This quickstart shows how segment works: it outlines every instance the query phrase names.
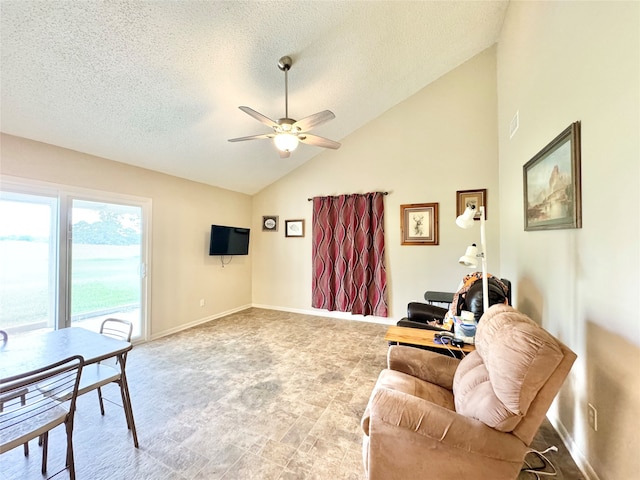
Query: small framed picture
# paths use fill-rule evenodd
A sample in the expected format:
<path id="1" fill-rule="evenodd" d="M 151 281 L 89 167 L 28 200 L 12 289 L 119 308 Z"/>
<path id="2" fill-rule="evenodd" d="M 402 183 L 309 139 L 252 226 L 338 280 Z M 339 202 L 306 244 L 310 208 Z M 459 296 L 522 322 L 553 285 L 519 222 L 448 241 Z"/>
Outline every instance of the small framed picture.
<path id="1" fill-rule="evenodd" d="M 401 222 L 401 245 L 438 245 L 438 203 L 424 203 L 422 204 L 409 204 L 400 206 L 401 210 L 400 214 Z"/>
<path id="2" fill-rule="evenodd" d="M 278 231 L 278 216 L 263 216 L 262 225 L 262 231 Z"/>
<path id="3" fill-rule="evenodd" d="M 295 220 L 285 220 L 285 237 L 304 237 L 304 227 L 305 223 L 304 219 L 299 219 Z"/>
<path id="4" fill-rule="evenodd" d="M 475 206 L 476 210 L 476 215 L 474 216 L 474 220 L 480 220 L 480 211 L 479 207 L 484 206 L 485 219 L 487 219 L 487 189 L 478 189 L 476 190 L 467 190 L 457 191 L 456 206 L 456 217 L 462 215 L 468 206 Z"/>

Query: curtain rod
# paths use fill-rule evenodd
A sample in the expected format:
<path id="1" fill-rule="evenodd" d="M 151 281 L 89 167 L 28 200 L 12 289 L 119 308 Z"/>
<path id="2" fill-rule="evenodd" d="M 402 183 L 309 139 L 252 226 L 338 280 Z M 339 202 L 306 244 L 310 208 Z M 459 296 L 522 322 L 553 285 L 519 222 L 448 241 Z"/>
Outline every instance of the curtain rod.
<path id="1" fill-rule="evenodd" d="M 384 192 L 379 192 L 382 193 L 383 195 L 387 195 L 390 193 L 386 191 L 382 191 Z M 311 201 L 313 200 L 313 198 L 309 198 L 306 200 Z"/>

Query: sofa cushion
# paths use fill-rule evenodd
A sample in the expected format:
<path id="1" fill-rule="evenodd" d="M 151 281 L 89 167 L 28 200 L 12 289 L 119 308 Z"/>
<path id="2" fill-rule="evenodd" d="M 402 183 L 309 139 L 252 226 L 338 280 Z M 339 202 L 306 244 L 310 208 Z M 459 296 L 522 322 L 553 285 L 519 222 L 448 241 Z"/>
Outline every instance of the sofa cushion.
<path id="1" fill-rule="evenodd" d="M 494 305 L 486 313 L 479 324 L 476 336 L 476 351 L 462 359 L 454 377 L 453 390 L 457 412 L 481 421 L 487 425 L 500 431 L 509 432 L 513 430 L 524 415 L 538 392 L 560 363 L 563 353 L 557 341 L 547 332 L 525 315 L 509 306 L 503 305 Z"/>

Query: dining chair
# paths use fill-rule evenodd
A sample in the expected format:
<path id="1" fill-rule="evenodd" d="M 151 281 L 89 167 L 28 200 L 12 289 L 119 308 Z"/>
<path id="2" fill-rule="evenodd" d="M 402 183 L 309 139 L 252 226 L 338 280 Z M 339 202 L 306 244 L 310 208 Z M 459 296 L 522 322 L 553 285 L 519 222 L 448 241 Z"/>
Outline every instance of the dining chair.
<path id="1" fill-rule="evenodd" d="M 105 415 L 104 405 L 102 393 L 102 387 L 114 382 L 119 386 L 128 429 L 131 429 L 132 420 L 131 419 L 130 403 L 122 386 L 122 371 L 117 358 L 112 358 L 99 362 L 86 365 L 83 369 L 79 388 L 78 395 L 83 395 L 93 390 L 97 390 L 101 414 Z M 101 334 L 118 340 L 130 342 L 133 326 L 131 322 L 124 320 L 112 318 L 108 318 L 102 322 L 100 329 Z M 55 396 L 58 400 L 63 401 L 69 399 L 64 396 L 59 395 L 49 384 L 42 384 L 37 386 L 44 395 Z M 122 362 L 126 362 L 126 352 L 122 357 Z"/>
<path id="2" fill-rule="evenodd" d="M 75 470 L 72 439 L 75 405 L 84 359 L 80 356 L 73 356 L 38 369 L 0 380 L 0 395 L 13 396 L 13 400 L 6 401 L 0 414 L 0 455 L 37 437 L 41 437 L 43 446 L 41 474 L 46 474 L 47 466 L 48 438 L 49 431 L 58 426 L 64 424 L 66 428 L 67 444 L 66 461 L 65 466 L 69 471 L 70 479 L 75 480 Z M 37 386 L 46 383 L 62 395 L 69 398 L 69 402 L 61 402 L 52 396 L 42 395 Z M 20 395 L 13 395 L 27 389 L 23 402 Z"/>
<path id="3" fill-rule="evenodd" d="M 0 412 L 2 412 L 5 404 L 15 399 L 20 398 L 22 405 L 26 405 L 26 395 L 28 392 L 28 388 L 21 388 L 5 394 L 0 394 Z M 2 350 L 6 345 L 8 341 L 8 334 L 4 330 L 0 330 L 1 343 L 0 344 L 0 350 Z M 25 456 L 29 456 L 29 446 L 28 442 L 24 442 L 24 452 Z"/>
<path id="4" fill-rule="evenodd" d="M 111 383 L 115 383 L 119 385 L 123 403 L 123 407 L 126 413 L 126 401 L 124 392 L 121 383 L 121 373 L 119 368 L 116 368 L 118 363 L 118 358 L 112 359 L 96 364 L 93 381 L 95 386 L 90 389 L 97 389 L 101 413 L 103 416 L 105 413 L 101 387 Z M 112 318 L 108 318 L 101 323 L 100 334 L 123 341 L 130 342 L 132 334 L 133 324 L 129 321 Z M 125 413 L 128 428 L 131 429 L 129 415 Z M 102 368 L 102 373 L 100 367 L 107 367 L 115 372 L 111 372 Z M 109 366 L 109 360 L 114 362 L 116 366 Z M 123 357 L 123 361 L 126 361 L 126 353 Z M 92 381 L 88 376 L 88 382 Z"/>

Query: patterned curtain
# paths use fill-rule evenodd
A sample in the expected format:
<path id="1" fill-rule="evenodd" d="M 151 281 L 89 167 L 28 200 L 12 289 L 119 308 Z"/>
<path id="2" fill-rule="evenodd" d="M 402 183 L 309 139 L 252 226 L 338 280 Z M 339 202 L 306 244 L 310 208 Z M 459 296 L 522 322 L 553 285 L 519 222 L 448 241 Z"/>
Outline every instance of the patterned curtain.
<path id="1" fill-rule="evenodd" d="M 384 238 L 383 221 L 384 213 L 383 194 L 378 192 L 364 194 L 344 195 L 336 197 L 314 197 L 313 203 L 312 243 L 313 247 L 312 260 L 313 268 L 312 291 L 312 307 L 321 309 L 387 317 L 388 312 L 386 293 L 386 273 L 384 263 Z"/>

